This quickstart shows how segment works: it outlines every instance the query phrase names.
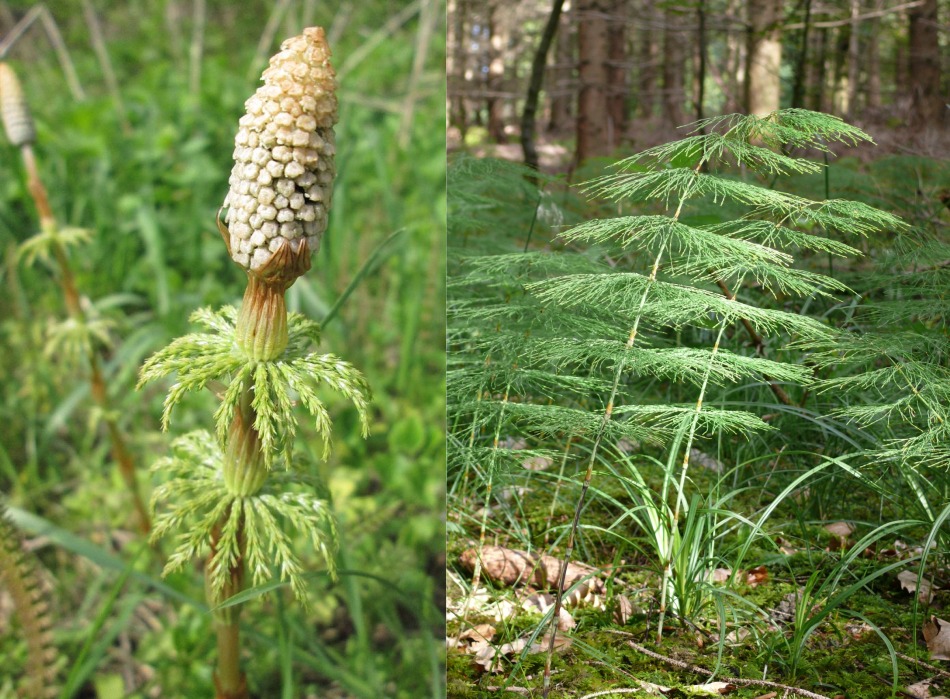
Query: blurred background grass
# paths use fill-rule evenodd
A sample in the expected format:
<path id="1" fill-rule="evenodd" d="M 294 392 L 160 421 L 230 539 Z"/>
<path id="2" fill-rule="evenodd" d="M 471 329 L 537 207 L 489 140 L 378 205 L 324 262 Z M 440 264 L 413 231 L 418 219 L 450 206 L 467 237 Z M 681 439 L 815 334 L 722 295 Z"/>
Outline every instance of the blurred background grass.
<path id="1" fill-rule="evenodd" d="M 167 453 L 171 437 L 209 424 L 215 401 L 209 393 L 188 399 L 165 436 L 158 426 L 164 385 L 133 392 L 137 371 L 146 357 L 189 329 L 188 316 L 195 308 L 240 302 L 244 273 L 230 262 L 214 221 L 225 194 L 237 121 L 268 59 L 282 40 L 313 24 L 327 28 L 340 81 L 340 122 L 337 128 L 338 175 L 328 233 L 310 271 L 288 293 L 289 307 L 321 320 L 374 251 L 398 231 L 325 332 L 321 349 L 339 354 L 366 373 L 375 392 L 373 434 L 361 441 L 354 412 L 333 396 L 334 450 L 329 462 L 320 463 L 312 433 L 304 429 L 298 449 L 330 485 L 341 529 L 341 567 L 352 572 L 332 586 L 323 574 L 314 574 L 314 612 L 305 615 L 284 590 L 252 603 L 244 616 L 252 695 L 264 697 L 347 696 L 435 697 L 444 694 L 442 663 L 444 536 L 444 322 L 445 162 L 444 2 L 428 0 L 407 3 L 282 0 L 275 3 L 205 1 L 75 2 L 64 0 L 45 3 L 65 42 L 67 63 L 57 58 L 39 21 L 9 52 L 38 122 L 37 157 L 59 223 L 93 229 L 94 240 L 71 256 L 89 310 L 115 323 L 104 361 L 111 397 L 146 484 L 150 462 Z M 50 270 L 18 264 L 15 249 L 39 228 L 16 149 L 0 140 L 0 472 L 0 485 L 44 570 L 53 604 L 63 677 L 72 672 L 75 697 L 210 697 L 213 639 L 198 572 L 157 584 L 161 558 L 143 546 L 82 371 L 44 353 L 46 328 L 65 314 Z M 0 697 L 12 696 L 27 651 L 0 601 Z M 0 2 L 0 38 L 36 4 Z M 82 95 L 67 78 L 74 69 Z M 115 569 L 136 570 L 124 579 Z"/>

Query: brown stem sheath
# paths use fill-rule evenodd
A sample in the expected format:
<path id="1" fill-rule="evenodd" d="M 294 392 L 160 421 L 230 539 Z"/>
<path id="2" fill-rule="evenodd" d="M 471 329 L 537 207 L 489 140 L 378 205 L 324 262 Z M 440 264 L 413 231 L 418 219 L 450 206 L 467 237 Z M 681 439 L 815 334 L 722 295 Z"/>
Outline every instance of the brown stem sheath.
<path id="1" fill-rule="evenodd" d="M 288 341 L 287 314 L 284 294 L 287 287 L 282 283 L 264 279 L 253 275 L 248 275 L 248 283 L 236 324 L 236 339 L 239 347 L 250 357 L 259 361 L 267 361 L 279 357 L 286 347 Z"/>
<path id="2" fill-rule="evenodd" d="M 282 354 L 288 343 L 287 314 L 284 294 L 297 278 L 310 268 L 310 249 L 305 239 L 299 245 L 296 251 L 285 241 L 259 271 L 248 273 L 248 283 L 236 324 L 236 340 L 239 347 L 251 358 L 257 361 L 269 361 L 277 358 Z"/>

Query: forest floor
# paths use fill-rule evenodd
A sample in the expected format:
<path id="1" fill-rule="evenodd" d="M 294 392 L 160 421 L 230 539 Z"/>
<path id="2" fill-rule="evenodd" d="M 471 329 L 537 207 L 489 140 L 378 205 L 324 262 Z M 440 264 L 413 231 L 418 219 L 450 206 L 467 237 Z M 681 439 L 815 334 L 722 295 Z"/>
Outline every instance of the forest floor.
<path id="1" fill-rule="evenodd" d="M 859 524 L 877 518 L 876 504 L 838 484 L 825 494 L 839 500 L 824 516 L 803 518 L 801 500 L 816 495 L 806 486 L 772 517 L 777 547 L 754 547 L 747 557 L 750 563 L 729 582 L 732 571 L 718 568 L 709 584 L 717 589 L 721 610 L 709 608 L 701 621 L 682 623 L 667 618 L 661 643 L 657 641 L 660 577 L 657 562 L 596 534 L 608 530 L 613 517 L 598 501 L 585 510 L 583 527 L 592 535 L 573 560 L 594 567 L 607 592 L 602 599 L 567 607 L 576 627 L 558 645 L 551 678 L 556 697 L 619 696 L 621 691 L 639 696 L 727 696 L 750 698 L 800 696 L 854 699 L 888 698 L 896 675 L 899 696 L 933 699 L 950 692 L 950 669 L 938 643 L 928 652 L 929 618 L 945 616 L 950 593 L 933 588 L 929 605 L 915 603 L 911 582 L 895 571 L 874 580 L 847 600 L 847 609 L 829 609 L 837 590 L 810 588 L 811 576 L 833 578 L 838 564 L 867 528 Z M 528 604 L 533 586 L 503 586 L 501 567 L 486 563 L 478 591 L 467 600 L 472 574 L 459 561 L 478 543 L 471 539 L 457 539 L 449 543 L 448 636 L 456 651 L 449 654 L 449 696 L 458 698 L 538 696 L 545 657 L 536 634 L 542 613 Z M 488 513 L 492 520 L 513 516 L 528 531 L 543 531 L 548 523 L 567 525 L 574 505 L 562 496 L 552 515 L 549 489 L 543 471 L 513 475 Z M 919 554 L 921 548 L 896 537 L 863 550 L 845 577 L 848 583 L 877 568 Z M 765 473 L 763 485 L 732 504 L 736 512 L 754 512 L 778 494 Z M 801 648 L 796 668 L 789 668 L 797 628 L 829 611 Z M 697 479 L 697 491 L 714 492 L 719 486 L 715 471 Z M 491 543 L 518 551 L 518 542 L 496 531 Z M 470 516 L 455 510 L 449 517 L 461 526 Z M 594 487 L 609 493 L 611 483 L 594 480 Z M 506 511 L 514 507 L 511 493 L 519 494 L 518 515 Z M 721 543 L 725 550 L 739 543 L 734 537 Z M 624 535 L 636 539 L 635 525 Z M 848 521 L 834 519 L 833 510 Z"/>

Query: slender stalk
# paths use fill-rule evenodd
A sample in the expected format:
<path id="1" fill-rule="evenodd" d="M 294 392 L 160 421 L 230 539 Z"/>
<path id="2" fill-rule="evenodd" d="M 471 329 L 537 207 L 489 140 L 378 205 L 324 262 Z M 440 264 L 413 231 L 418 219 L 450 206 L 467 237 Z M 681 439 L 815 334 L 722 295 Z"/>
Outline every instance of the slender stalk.
<path id="1" fill-rule="evenodd" d="M 141 531 L 147 535 L 151 529 L 151 520 L 139 486 L 135 464 L 112 409 L 98 355 L 91 345 L 86 358 L 89 366 L 91 393 L 95 402 L 102 411 L 111 445 L 111 453 L 133 502 Z M 58 224 L 52 212 L 45 187 L 41 179 L 32 147 L 27 143 L 20 147 L 27 178 L 27 184 L 39 216 L 42 230 L 57 231 Z M 81 304 L 74 274 L 64 247 L 58 240 L 54 240 L 52 250 L 67 311 L 71 319 L 82 325 L 88 320 Z"/>
<path id="2" fill-rule="evenodd" d="M 581 512 L 592 478 L 593 470 L 600 444 L 612 415 L 620 380 L 626 368 L 626 356 L 618 364 L 615 370 L 609 399 L 594 441 L 568 537 L 564 558 L 560 565 L 558 584 L 555 591 L 555 602 L 552 615 L 550 640 L 545 666 L 542 698 L 547 699 L 550 689 L 551 664 L 554 652 L 558 620 L 563 603 L 563 596 L 567 570 L 572 557 Z M 626 350 L 632 349 L 636 339 L 642 314 L 652 284 L 655 280 L 665 248 L 663 243 L 654 262 L 648 282 L 641 297 L 636 317 L 625 345 Z"/>
<path id="3" fill-rule="evenodd" d="M 550 689 L 551 666 L 556 641 L 557 623 L 563 603 L 564 586 L 568 566 L 572 557 L 580 516 L 593 473 L 594 466 L 601 441 L 611 418 L 620 380 L 627 366 L 627 357 L 624 356 L 615 369 L 610 395 L 597 433 L 595 437 L 568 537 L 564 558 L 560 567 L 558 584 L 555 590 L 555 601 L 552 613 L 551 630 L 544 671 L 542 697 L 547 699 Z M 665 241 L 660 247 L 639 303 L 633 325 L 624 348 L 629 351 L 634 346 L 647 298 L 657 275 L 666 247 Z M 685 203 L 693 187 L 688 187 L 680 199 L 673 220 L 678 221 Z M 698 173 L 706 161 L 703 157 L 694 169 L 694 173 Z"/>
<path id="4" fill-rule="evenodd" d="M 240 670 L 239 660 L 240 648 L 239 626 L 237 622 L 229 624 L 218 624 L 216 632 L 219 657 L 219 663 L 216 675 L 216 691 L 218 699 L 237 699 L 247 696 L 246 678 Z"/>
<path id="5" fill-rule="evenodd" d="M 544 545 L 547 546 L 549 542 L 549 534 L 559 496 L 561 485 L 563 481 L 564 473 L 571 449 L 573 438 L 573 434 L 567 439 L 561 461 L 554 492 L 545 528 L 545 534 Z"/>
<path id="6" fill-rule="evenodd" d="M 479 585 L 482 569 L 482 554 L 485 544 L 488 517 L 493 491 L 493 479 L 495 468 L 496 451 L 500 442 L 500 432 L 505 410 L 509 399 L 510 381 L 505 390 L 502 402 L 502 407 L 497 420 L 493 442 L 493 456 L 492 461 L 489 465 L 488 480 L 486 486 L 485 502 L 480 530 L 479 539 L 471 589 L 469 594 L 465 601 L 461 617 L 463 626 L 465 625 L 471 601 Z"/>
<path id="7" fill-rule="evenodd" d="M 285 284 L 269 283 L 249 273 L 247 290 L 239 312 L 236 334 L 237 343 L 260 362 L 275 359 L 287 345 L 287 312 L 284 297 Z M 255 427 L 256 413 L 252 405 L 255 385 L 248 379 L 242 389 L 240 403 L 232 419 L 224 445 L 223 478 L 227 490 L 239 498 L 254 496 L 263 486 L 268 476 L 260 435 Z M 244 699 L 248 696 L 245 676 L 241 669 L 238 619 L 243 605 L 235 605 L 215 614 L 218 659 L 215 681 L 218 699 Z M 219 593 L 208 587 L 208 601 L 213 607 L 241 591 L 244 583 L 244 519 L 242 515 L 238 525 L 241 554 L 231 568 L 229 581 Z M 218 530 L 231 518 L 229 511 L 222 515 Z M 216 534 L 209 561 L 213 561 L 216 554 L 216 541 L 220 534 Z"/>
<path id="8" fill-rule="evenodd" d="M 472 426 L 469 432 L 468 445 L 468 452 L 463 472 L 460 479 L 461 485 L 461 490 L 459 494 L 459 499 L 464 502 L 468 495 L 468 482 L 470 479 L 470 467 L 472 463 L 471 455 L 477 433 L 477 426 L 480 413 L 484 384 L 477 390 L 476 401 L 476 406 L 473 415 Z M 491 364 L 491 356 L 489 353 L 484 360 L 484 365 L 487 369 Z"/>
<path id="9" fill-rule="evenodd" d="M 682 504 L 684 500 L 683 494 L 692 446 L 707 387 L 712 364 L 719 349 L 721 340 L 727 324 L 721 323 L 704 375 L 700 392 L 686 442 L 677 491 L 675 495 L 675 502 L 672 520 L 669 526 L 672 532 L 677 532 Z M 662 641 L 663 625 L 666 613 L 667 594 L 672 572 L 672 544 L 675 538 L 670 538 L 671 549 L 668 557 L 664 563 L 663 580 L 661 586 L 661 598 L 657 634 L 657 644 Z"/>
<path id="10" fill-rule="evenodd" d="M 216 699 L 248 699 L 246 676 L 241 669 L 240 656 L 240 633 L 239 620 L 241 604 L 214 612 L 214 618 L 218 655 L 217 667 L 214 676 Z M 230 569 L 228 581 L 220 592 L 215 592 L 207 585 L 207 594 L 209 605 L 215 606 L 242 590 L 244 577 L 243 555 Z M 213 534 L 211 551 L 209 562 L 214 560 L 220 535 L 220 527 Z M 242 533 L 240 537 L 243 543 L 243 517 L 240 526 Z M 222 522 L 228 520 L 229 511 L 222 518 Z"/>
<path id="11" fill-rule="evenodd" d="M 763 379 L 767 382 L 774 395 L 785 405 L 792 406 L 793 402 L 781 385 L 774 381 L 767 375 L 763 375 Z M 740 319 L 752 342 L 755 346 L 757 354 L 760 354 L 764 346 L 763 338 L 758 334 L 748 319 L 744 317 Z M 727 298 L 734 300 L 736 296 L 722 280 L 717 280 L 717 284 Z M 736 288 L 738 291 L 739 285 Z"/>

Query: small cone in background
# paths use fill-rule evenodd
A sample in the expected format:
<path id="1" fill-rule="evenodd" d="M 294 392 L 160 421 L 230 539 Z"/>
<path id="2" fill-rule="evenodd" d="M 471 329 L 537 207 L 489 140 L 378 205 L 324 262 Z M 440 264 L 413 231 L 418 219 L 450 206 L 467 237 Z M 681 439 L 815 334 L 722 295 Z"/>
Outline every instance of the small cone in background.
<path id="1" fill-rule="evenodd" d="M 311 254 L 315 252 L 326 229 L 335 172 L 335 143 L 332 129 L 337 120 L 336 81 L 323 28 L 307 28 L 302 35 L 286 40 L 262 76 L 264 83 L 245 104 L 246 114 L 241 118 L 235 139 L 234 164 L 229 181 L 230 189 L 225 200 L 229 250 L 233 260 L 252 274 L 274 274 L 270 259 L 287 247 L 275 264 L 289 267 L 305 240 Z M 292 279 L 310 267 L 308 263 L 286 271 Z"/>
<path id="2" fill-rule="evenodd" d="M 35 140 L 35 129 L 31 114 L 20 84 L 14 71 L 7 63 L 0 62 L 0 115 L 8 140 L 14 145 L 18 147 L 32 144 Z"/>

